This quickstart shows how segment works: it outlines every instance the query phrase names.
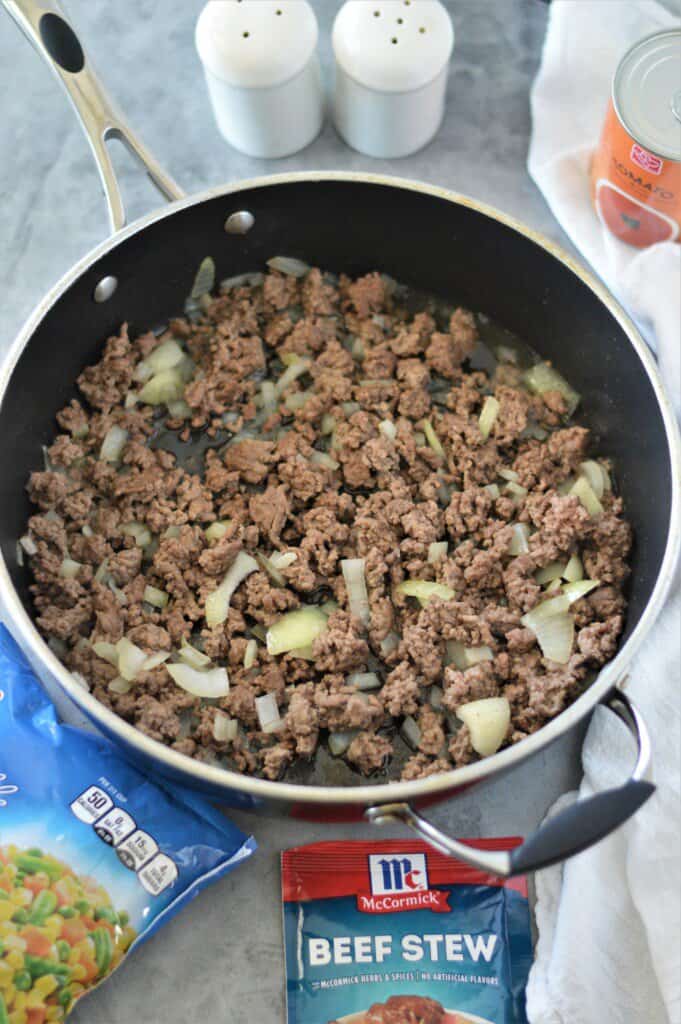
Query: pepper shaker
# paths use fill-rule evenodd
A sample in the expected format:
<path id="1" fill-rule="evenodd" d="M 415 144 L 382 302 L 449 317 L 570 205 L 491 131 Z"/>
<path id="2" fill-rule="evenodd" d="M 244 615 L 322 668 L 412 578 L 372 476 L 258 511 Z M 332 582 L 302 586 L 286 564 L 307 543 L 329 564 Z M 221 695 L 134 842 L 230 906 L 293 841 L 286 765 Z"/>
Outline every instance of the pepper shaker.
<path id="1" fill-rule="evenodd" d="M 271 158 L 287 156 L 307 146 L 322 129 L 324 106 L 320 67 L 317 54 L 318 24 L 309 0 L 209 0 L 201 12 L 196 26 L 195 41 L 202 64 L 217 125 L 224 138 L 237 149 L 252 157 Z"/>
<path id="2" fill-rule="evenodd" d="M 373 157 L 394 158 L 409 155 L 426 145 L 437 132 L 444 114 L 448 67 L 454 43 L 453 25 L 447 10 L 439 0 L 348 0 L 337 15 L 333 30 L 333 45 L 336 67 L 334 117 L 337 130 L 344 140 L 356 150 Z"/>

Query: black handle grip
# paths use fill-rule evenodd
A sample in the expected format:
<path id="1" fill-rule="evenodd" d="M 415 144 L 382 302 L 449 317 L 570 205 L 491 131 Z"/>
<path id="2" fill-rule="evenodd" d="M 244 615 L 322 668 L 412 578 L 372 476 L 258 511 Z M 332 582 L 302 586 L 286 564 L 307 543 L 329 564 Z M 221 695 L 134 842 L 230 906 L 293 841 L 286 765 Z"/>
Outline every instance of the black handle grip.
<path id="1" fill-rule="evenodd" d="M 598 794 L 584 800 L 577 800 L 573 805 L 556 815 L 525 840 L 523 844 L 511 853 L 511 874 L 520 874 L 540 869 L 565 860 L 579 853 L 604 838 L 625 822 L 648 800 L 655 790 L 655 785 L 645 781 L 630 781 L 621 787 Z"/>
<path id="2" fill-rule="evenodd" d="M 85 64 L 85 56 L 80 43 L 74 31 L 62 17 L 53 13 L 46 13 L 41 18 L 39 24 L 39 31 L 41 39 L 49 55 L 58 66 L 67 72 L 76 73 L 81 72 Z"/>

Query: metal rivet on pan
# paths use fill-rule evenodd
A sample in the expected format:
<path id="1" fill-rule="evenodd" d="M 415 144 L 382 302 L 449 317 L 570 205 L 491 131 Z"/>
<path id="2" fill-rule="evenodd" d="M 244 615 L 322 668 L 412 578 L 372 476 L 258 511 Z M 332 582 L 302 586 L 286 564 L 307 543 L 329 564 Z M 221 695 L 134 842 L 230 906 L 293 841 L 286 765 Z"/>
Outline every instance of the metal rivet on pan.
<path id="1" fill-rule="evenodd" d="M 229 216 L 226 221 L 224 227 L 225 231 L 230 234 L 244 235 L 250 231 L 255 223 L 255 219 L 252 213 L 248 211 L 237 211 Z"/>
<path id="2" fill-rule="evenodd" d="M 93 297 L 95 302 L 102 303 L 110 299 L 115 292 L 118 286 L 118 281 L 116 277 L 112 276 L 106 276 L 99 281 L 94 290 Z"/>

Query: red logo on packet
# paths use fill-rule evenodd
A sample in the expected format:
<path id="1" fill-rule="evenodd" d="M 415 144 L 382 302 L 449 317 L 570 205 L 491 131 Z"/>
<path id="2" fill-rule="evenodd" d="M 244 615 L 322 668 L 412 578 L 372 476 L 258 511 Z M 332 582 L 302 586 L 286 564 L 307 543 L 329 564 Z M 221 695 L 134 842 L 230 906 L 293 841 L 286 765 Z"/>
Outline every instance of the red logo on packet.
<path id="1" fill-rule="evenodd" d="M 429 909 L 437 913 L 449 912 L 451 908 L 448 903 L 449 892 L 429 888 L 426 854 L 421 853 L 369 854 L 369 871 L 370 893 L 357 893 L 357 906 L 360 911 L 366 913 L 381 914 L 424 909 Z"/>
<path id="2" fill-rule="evenodd" d="M 643 169 L 658 176 L 662 171 L 665 162 L 659 157 L 649 152 L 636 143 L 634 143 L 631 150 L 630 156 L 632 161 Z"/>

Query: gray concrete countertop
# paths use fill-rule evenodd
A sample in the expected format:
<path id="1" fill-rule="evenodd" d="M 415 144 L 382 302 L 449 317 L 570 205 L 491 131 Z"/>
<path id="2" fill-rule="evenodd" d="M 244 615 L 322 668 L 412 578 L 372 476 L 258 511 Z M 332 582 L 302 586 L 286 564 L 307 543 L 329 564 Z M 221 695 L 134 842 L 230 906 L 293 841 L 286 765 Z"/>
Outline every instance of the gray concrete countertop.
<path id="1" fill-rule="evenodd" d="M 540 0 L 457 0 L 448 4 L 455 21 L 457 41 L 449 84 L 447 118 L 437 139 L 421 153 L 400 161 L 375 161 L 356 154 L 341 143 L 330 124 L 306 151 L 286 160 L 265 163 L 230 151 L 215 129 L 193 43 L 193 27 L 200 8 L 199 0 L 119 0 L 114 4 L 70 0 L 69 12 L 115 98 L 161 161 L 189 193 L 223 181 L 295 169 L 337 168 L 389 173 L 436 183 L 487 201 L 570 247 L 529 177 L 525 166 L 530 126 L 528 94 L 538 64 L 547 12 Z M 73 1014 L 73 1024 L 177 1024 L 193 1019 L 230 1024 L 280 1024 L 284 1013 L 278 853 L 284 848 L 326 838 L 367 837 L 368 828 L 312 825 L 234 814 L 241 827 L 255 834 L 261 849 L 248 865 L 200 896 Z M 76 260 L 106 235 L 107 219 L 94 165 L 75 118 L 53 78 L 5 15 L 0 13 L 0 286 L 3 295 L 0 346 L 2 353 L 38 299 Z M 524 834 L 534 828 L 557 796 L 577 783 L 579 736 L 573 735 L 505 778 L 431 812 L 438 824 L 461 836 Z M 131 217 L 138 216 L 158 201 L 143 177 L 122 153 L 116 156 Z M 323 63 L 329 79 L 329 32 L 337 1 L 316 0 L 321 29 Z"/>

